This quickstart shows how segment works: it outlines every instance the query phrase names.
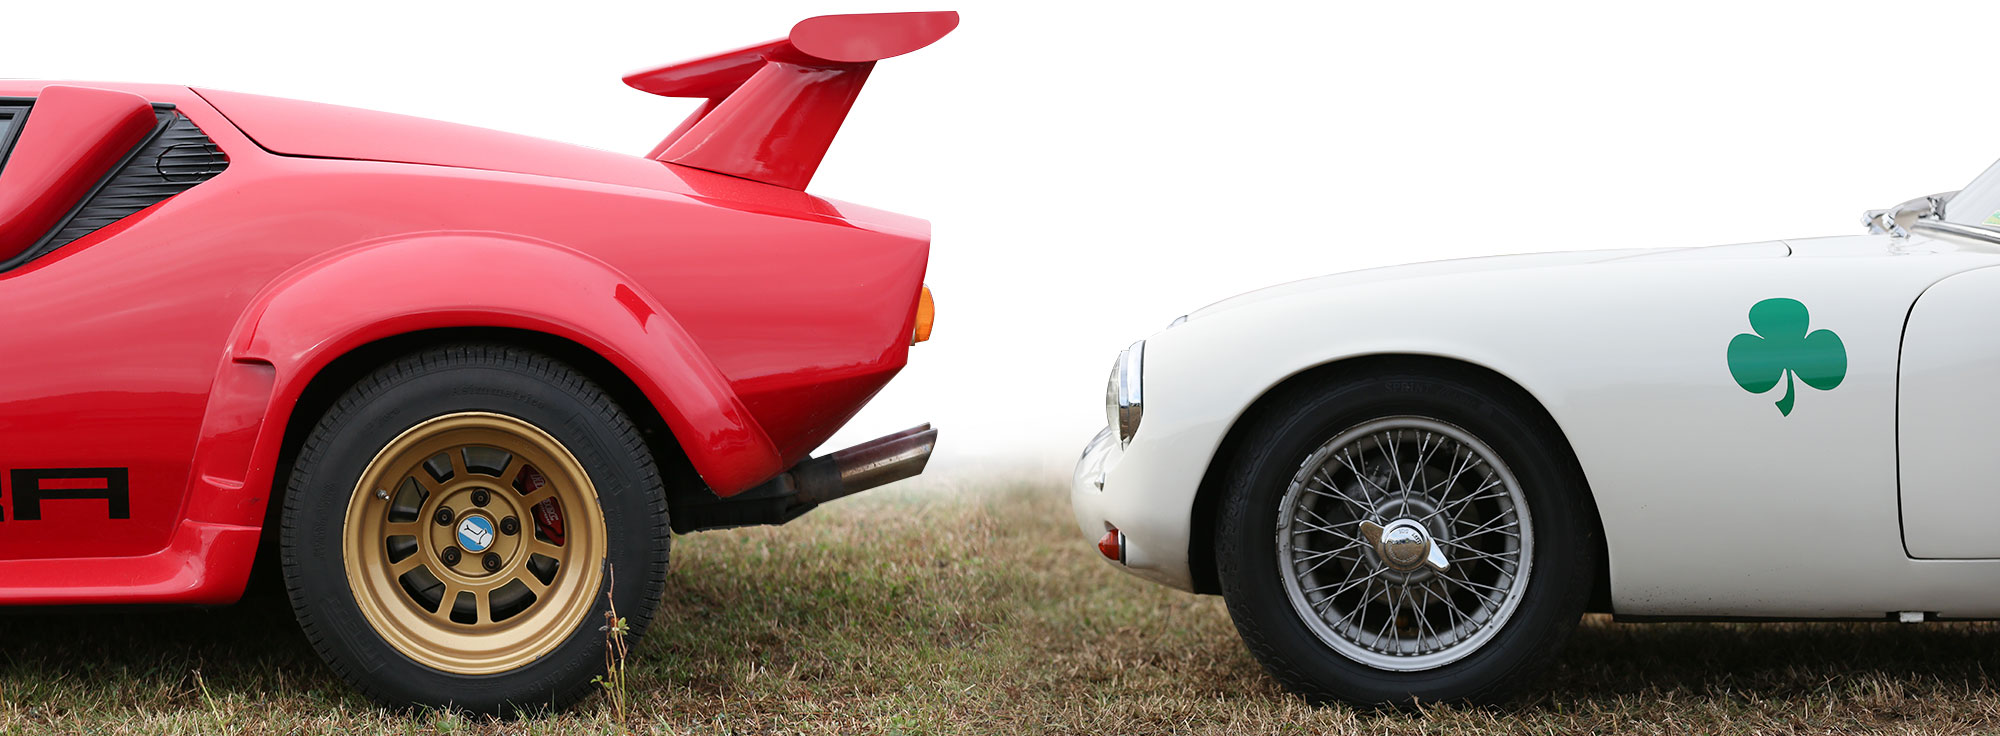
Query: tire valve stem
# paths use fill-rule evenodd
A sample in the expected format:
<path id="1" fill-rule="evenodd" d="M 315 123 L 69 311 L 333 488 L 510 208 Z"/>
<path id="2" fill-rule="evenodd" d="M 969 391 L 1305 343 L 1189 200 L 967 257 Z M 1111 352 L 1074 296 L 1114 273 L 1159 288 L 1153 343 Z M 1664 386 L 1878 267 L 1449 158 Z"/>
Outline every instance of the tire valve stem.
<path id="1" fill-rule="evenodd" d="M 389 495 L 386 490 L 377 489 L 375 496 L 381 500 L 389 500 Z"/>
<path id="2" fill-rule="evenodd" d="M 487 553 L 482 560 L 482 565 L 487 572 L 498 572 L 502 566 L 502 558 L 496 553 Z"/>
<path id="3" fill-rule="evenodd" d="M 437 510 L 434 519 L 436 524 L 443 526 L 449 526 L 452 522 L 454 515 L 452 511 L 449 507 L 442 507 Z"/>
<path id="4" fill-rule="evenodd" d="M 520 525 L 518 519 L 510 516 L 503 519 L 500 524 L 500 529 L 503 535 L 512 536 L 516 534 L 520 531 Z"/>

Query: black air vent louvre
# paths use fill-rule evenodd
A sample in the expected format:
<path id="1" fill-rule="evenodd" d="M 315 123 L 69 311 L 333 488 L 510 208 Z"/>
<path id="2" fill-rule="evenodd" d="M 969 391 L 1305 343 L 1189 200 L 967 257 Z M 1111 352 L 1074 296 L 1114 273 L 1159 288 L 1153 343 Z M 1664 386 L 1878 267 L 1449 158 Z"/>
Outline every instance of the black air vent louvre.
<path id="1" fill-rule="evenodd" d="M 163 110 L 161 114 L 167 119 L 164 129 L 128 160 L 51 238 L 35 250 L 37 256 L 54 250 L 112 223 L 182 192 L 219 174 L 227 165 L 226 155 L 188 118 L 172 110 Z"/>

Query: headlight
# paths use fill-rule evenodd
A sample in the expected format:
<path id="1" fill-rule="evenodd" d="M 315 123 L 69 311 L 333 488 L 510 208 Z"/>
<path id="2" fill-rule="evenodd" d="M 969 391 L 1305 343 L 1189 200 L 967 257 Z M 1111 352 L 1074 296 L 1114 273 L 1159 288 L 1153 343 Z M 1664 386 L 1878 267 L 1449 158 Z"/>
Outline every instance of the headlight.
<path id="1" fill-rule="evenodd" d="M 1142 384 L 1144 349 L 1145 342 L 1141 340 L 1133 344 L 1120 354 L 1112 370 L 1106 389 L 1106 411 L 1108 425 L 1117 429 L 1122 444 L 1129 443 L 1138 429 L 1142 416 Z"/>

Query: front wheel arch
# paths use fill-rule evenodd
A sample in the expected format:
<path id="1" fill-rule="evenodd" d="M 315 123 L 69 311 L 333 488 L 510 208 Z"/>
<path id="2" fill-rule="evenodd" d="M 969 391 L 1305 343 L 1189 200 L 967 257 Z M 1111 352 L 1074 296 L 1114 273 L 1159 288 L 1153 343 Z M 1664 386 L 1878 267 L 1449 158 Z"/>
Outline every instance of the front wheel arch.
<path id="1" fill-rule="evenodd" d="M 1229 474 L 1239 461 L 1241 440 L 1263 415 L 1271 410 L 1275 400 L 1301 387 L 1388 373 L 1414 373 L 1454 377 L 1506 395 L 1520 406 L 1532 408 L 1558 432 L 1557 443 L 1580 479 L 1584 477 L 1572 446 L 1546 407 L 1520 384 L 1487 367 L 1454 358 L 1415 354 L 1376 354 L 1338 360 L 1303 370 L 1270 387 L 1237 416 L 1210 462 L 1199 485 L 1191 512 L 1188 560 L 1196 593 L 1220 594 L 1216 560 L 1215 529 Z M 1609 552 L 1595 498 L 1586 478 L 1583 484 L 1587 510 L 1600 549 L 1587 611 L 1610 613 Z"/>

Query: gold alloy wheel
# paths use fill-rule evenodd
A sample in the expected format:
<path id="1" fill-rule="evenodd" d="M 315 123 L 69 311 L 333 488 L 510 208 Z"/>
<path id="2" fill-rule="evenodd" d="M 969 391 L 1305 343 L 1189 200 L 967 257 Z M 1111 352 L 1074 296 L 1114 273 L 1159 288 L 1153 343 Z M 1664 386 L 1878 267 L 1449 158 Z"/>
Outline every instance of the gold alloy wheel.
<path id="1" fill-rule="evenodd" d="M 595 490 L 581 465 L 558 441 L 530 423 L 497 413 L 465 412 L 434 418 L 411 428 L 386 446 L 364 471 L 346 510 L 342 550 L 348 582 L 359 608 L 375 631 L 403 654 L 436 669 L 464 676 L 516 670 L 555 649 L 584 623 L 603 582 L 606 545 L 603 515 Z"/>

